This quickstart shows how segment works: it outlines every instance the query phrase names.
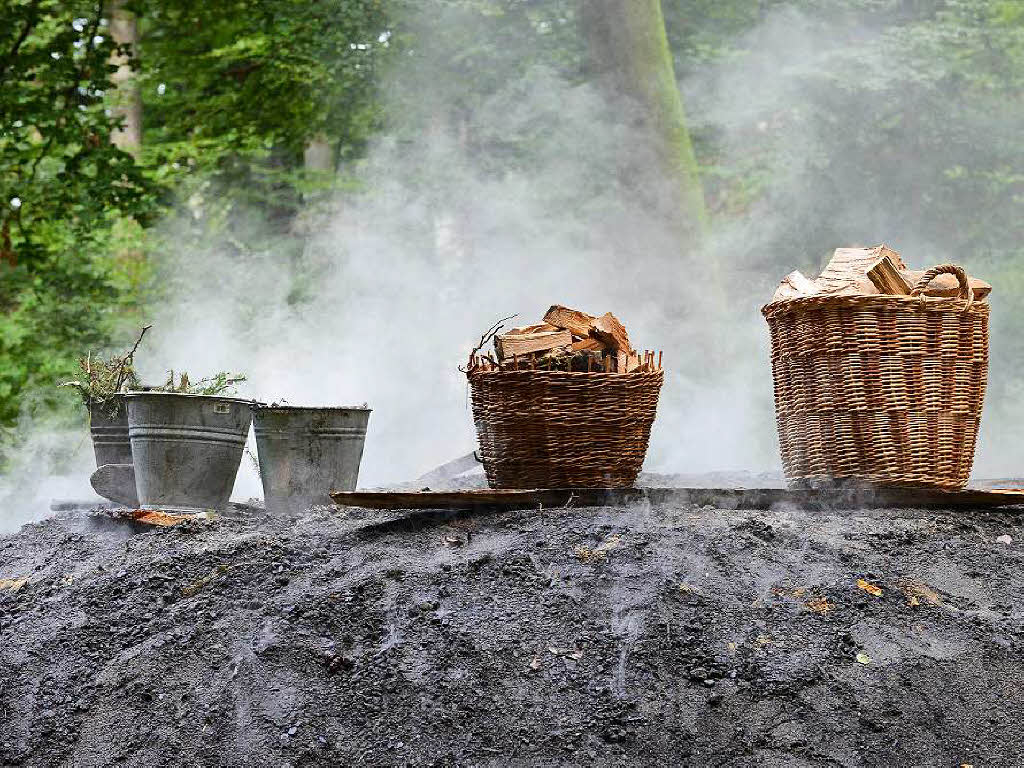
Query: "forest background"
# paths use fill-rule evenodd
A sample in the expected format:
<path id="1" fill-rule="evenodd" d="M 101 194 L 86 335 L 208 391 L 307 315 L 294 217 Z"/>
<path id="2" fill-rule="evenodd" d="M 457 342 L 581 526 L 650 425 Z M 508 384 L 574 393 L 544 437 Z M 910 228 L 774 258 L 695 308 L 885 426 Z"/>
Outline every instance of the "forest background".
<path id="1" fill-rule="evenodd" d="M 1024 279 L 1024 3 L 1012 0 L 280 0 L 60 2 L 53 0 L 0 0 L 0 454 L 0 473 L 23 472 L 26 460 L 54 469 L 81 452 L 85 411 L 57 382 L 74 376 L 79 356 L 128 347 L 143 322 L 157 324 L 139 355 L 152 379 L 173 367 L 245 370 L 256 397 L 329 402 L 355 397 L 376 406 L 367 458 L 372 482 L 408 478 L 471 446 L 472 428 L 455 366 L 493 319 L 516 311 L 531 323 L 554 301 L 620 315 L 643 347 L 665 348 L 670 369 L 653 456 L 659 469 L 776 466 L 765 327 L 757 311 L 783 275 L 796 268 L 815 276 L 834 247 L 889 242 L 914 269 L 953 260 L 994 285 L 992 377 L 980 451 L 987 474 L 1012 472 L 1021 454 Z"/>

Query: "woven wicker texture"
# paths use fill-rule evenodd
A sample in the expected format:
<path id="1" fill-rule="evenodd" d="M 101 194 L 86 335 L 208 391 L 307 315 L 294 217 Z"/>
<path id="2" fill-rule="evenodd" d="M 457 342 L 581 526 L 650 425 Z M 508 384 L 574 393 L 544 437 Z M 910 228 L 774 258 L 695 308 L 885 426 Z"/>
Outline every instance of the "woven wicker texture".
<path id="1" fill-rule="evenodd" d="M 663 379 L 663 371 L 623 373 L 544 371 L 473 371 L 468 374 L 471 389 L 473 414 L 485 471 L 491 488 L 515 488 L 632 487 L 644 461 Z"/>
<path id="2" fill-rule="evenodd" d="M 949 264 L 928 270 L 909 296 L 868 295 L 812 296 L 772 303 L 761 309 L 770 327 L 776 413 L 784 471 L 791 485 L 840 480 L 887 485 L 905 485 L 958 489 L 966 486 L 972 465 L 987 379 L 989 340 L 989 304 L 975 302 L 963 269 Z M 961 286 L 960 298 L 928 298 L 918 295 L 932 278 L 941 273 L 956 274 Z"/>

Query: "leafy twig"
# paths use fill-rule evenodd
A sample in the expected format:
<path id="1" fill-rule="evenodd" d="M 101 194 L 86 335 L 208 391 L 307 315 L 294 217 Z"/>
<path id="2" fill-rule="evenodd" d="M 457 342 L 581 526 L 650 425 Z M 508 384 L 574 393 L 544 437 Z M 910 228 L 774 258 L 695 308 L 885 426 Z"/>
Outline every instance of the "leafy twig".
<path id="1" fill-rule="evenodd" d="M 76 389 L 87 407 L 99 407 L 110 415 L 116 413 L 119 403 L 115 396 L 130 388 L 138 387 L 140 383 L 133 366 L 133 358 L 146 332 L 152 326 L 145 326 L 131 349 L 123 355 L 114 355 L 107 359 L 99 357 L 93 359 L 90 349 L 85 357 L 79 359 L 79 367 L 84 375 L 82 380 L 73 380 L 60 383 L 59 386 L 67 386 Z"/>
<path id="2" fill-rule="evenodd" d="M 247 380 L 245 375 L 226 372 L 220 372 L 214 375 L 192 383 L 187 372 L 183 371 L 176 377 L 173 369 L 168 372 L 168 379 L 164 384 L 151 390 L 155 391 L 182 394 L 192 394 L 212 396 L 226 394 L 233 394 L 236 385 Z"/>

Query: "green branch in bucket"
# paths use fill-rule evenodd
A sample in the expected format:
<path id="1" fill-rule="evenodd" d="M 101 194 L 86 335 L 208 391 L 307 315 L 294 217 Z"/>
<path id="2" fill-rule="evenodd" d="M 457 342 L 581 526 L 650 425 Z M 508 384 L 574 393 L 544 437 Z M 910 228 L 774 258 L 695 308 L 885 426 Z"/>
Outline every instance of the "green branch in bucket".
<path id="1" fill-rule="evenodd" d="M 180 372 L 177 378 L 173 369 L 168 372 L 167 382 L 157 387 L 153 387 L 150 391 L 213 396 L 235 394 L 237 385 L 247 380 L 245 375 L 227 372 L 220 372 L 212 376 L 198 380 L 194 383 L 190 381 L 189 374 L 185 371 Z"/>
<path id="2" fill-rule="evenodd" d="M 136 389 L 141 385 L 133 364 L 133 357 L 146 333 L 152 327 L 148 325 L 142 328 L 139 336 L 130 350 L 121 355 L 114 355 L 105 359 L 89 352 L 87 356 L 79 359 L 79 366 L 83 375 L 77 379 L 59 383 L 58 386 L 73 388 L 78 392 L 87 408 L 97 407 L 112 417 L 120 407 L 115 396 L 131 389 Z"/>

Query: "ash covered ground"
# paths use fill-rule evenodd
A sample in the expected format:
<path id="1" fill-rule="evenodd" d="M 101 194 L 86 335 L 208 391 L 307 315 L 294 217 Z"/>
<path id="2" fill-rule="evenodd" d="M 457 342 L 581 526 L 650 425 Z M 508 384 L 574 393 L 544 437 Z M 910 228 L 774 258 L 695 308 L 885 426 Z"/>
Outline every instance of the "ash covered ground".
<path id="1" fill-rule="evenodd" d="M 176 765 L 497 765 L 1018 766 L 1024 753 L 1022 558 L 1024 537 L 1018 513 L 946 513 L 886 510 L 742 512 L 708 508 L 640 506 L 504 512 L 473 516 L 321 509 L 285 518 L 254 511 L 180 528 L 141 532 L 68 511 L 0 539 L 0 593 L 0 765 Z"/>

